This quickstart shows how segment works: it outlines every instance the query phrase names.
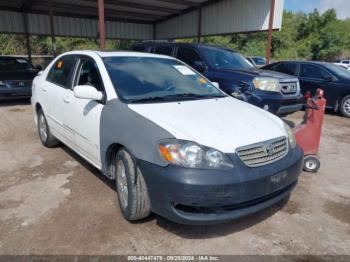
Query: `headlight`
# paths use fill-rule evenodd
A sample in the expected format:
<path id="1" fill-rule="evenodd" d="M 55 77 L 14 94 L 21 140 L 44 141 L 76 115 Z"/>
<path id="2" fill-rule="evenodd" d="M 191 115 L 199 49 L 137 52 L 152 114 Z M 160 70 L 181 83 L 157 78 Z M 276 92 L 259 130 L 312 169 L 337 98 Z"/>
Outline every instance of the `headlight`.
<path id="1" fill-rule="evenodd" d="M 253 83 L 255 87 L 256 88 L 263 91 L 277 92 L 281 92 L 280 91 L 279 81 L 278 80 L 274 78 L 264 77 L 256 77 L 255 79 L 254 77 Z"/>
<path id="2" fill-rule="evenodd" d="M 295 148 L 297 143 L 296 142 L 292 129 L 285 123 L 284 124 L 285 128 L 287 132 L 290 145 L 293 150 Z"/>
<path id="3" fill-rule="evenodd" d="M 220 169 L 225 170 L 233 168 L 233 164 L 231 160 L 223 153 L 215 149 L 203 146 L 198 144 L 194 142 L 182 140 L 170 139 L 160 141 L 159 146 L 159 151 L 162 157 L 168 162 L 172 164 L 180 166 L 189 168 L 210 169 Z"/>

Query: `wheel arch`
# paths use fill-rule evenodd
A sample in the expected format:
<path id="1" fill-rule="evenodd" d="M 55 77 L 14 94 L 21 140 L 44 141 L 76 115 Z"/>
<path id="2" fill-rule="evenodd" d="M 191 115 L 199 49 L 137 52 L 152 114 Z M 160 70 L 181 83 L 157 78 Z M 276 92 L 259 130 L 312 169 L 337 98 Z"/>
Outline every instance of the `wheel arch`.
<path id="1" fill-rule="evenodd" d="M 121 144 L 119 143 L 113 143 L 109 145 L 107 149 L 104 157 L 106 165 L 105 175 L 110 179 L 115 179 L 115 175 L 114 170 L 115 166 L 113 164 L 115 160 L 116 153 L 122 148 L 126 148 Z"/>

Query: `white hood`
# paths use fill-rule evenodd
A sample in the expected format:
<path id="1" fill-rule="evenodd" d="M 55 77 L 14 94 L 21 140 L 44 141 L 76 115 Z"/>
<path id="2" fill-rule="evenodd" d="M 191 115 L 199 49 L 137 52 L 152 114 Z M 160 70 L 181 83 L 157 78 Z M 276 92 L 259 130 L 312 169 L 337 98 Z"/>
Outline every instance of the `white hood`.
<path id="1" fill-rule="evenodd" d="M 271 114 L 261 109 L 230 97 L 229 98 L 198 100 L 181 102 L 142 104 L 129 104 L 129 108 L 153 122 L 166 130 L 178 139 L 190 140 L 209 147 L 215 148 L 225 153 L 233 153 L 236 148 L 276 138 L 283 136 L 287 136 L 282 120 Z"/>

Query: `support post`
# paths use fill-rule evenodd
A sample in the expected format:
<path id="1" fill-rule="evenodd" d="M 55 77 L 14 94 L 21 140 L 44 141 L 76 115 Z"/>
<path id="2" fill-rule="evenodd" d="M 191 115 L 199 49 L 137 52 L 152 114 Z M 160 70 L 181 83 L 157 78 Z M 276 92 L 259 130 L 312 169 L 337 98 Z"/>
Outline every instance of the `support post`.
<path id="1" fill-rule="evenodd" d="M 52 51 L 54 58 L 57 55 L 56 48 L 55 29 L 54 26 L 53 13 L 52 4 L 52 0 L 48 0 L 49 19 L 50 30 L 51 34 L 52 46 Z"/>
<path id="2" fill-rule="evenodd" d="M 271 0 L 271 5 L 269 19 L 268 37 L 267 40 L 266 57 L 266 63 L 268 64 L 270 63 L 271 55 L 272 38 L 273 26 L 274 19 L 275 7 L 275 0 Z"/>
<path id="3" fill-rule="evenodd" d="M 98 0 L 98 4 L 99 22 L 99 35 L 100 49 L 104 50 L 106 48 L 105 23 L 104 5 L 104 0 Z"/>
<path id="4" fill-rule="evenodd" d="M 201 41 L 202 29 L 202 10 L 201 6 L 198 10 L 198 28 L 197 41 L 198 45 Z"/>
<path id="5" fill-rule="evenodd" d="M 26 43 L 27 53 L 29 62 L 32 63 L 32 58 L 30 42 L 30 37 L 28 27 L 28 18 L 27 13 L 24 13 L 23 11 L 22 16 L 24 29 L 25 33 Z"/>
<path id="6" fill-rule="evenodd" d="M 157 38 L 156 25 L 156 23 L 153 23 L 153 40 L 155 41 Z"/>

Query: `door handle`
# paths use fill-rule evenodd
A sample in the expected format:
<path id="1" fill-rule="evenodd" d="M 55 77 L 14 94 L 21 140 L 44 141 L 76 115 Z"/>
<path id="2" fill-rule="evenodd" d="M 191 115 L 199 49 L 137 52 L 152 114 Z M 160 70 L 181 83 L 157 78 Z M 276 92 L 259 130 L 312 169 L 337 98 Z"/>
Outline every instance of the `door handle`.
<path id="1" fill-rule="evenodd" d="M 64 95 L 63 100 L 65 103 L 70 103 L 71 101 L 71 100 L 70 96 L 65 96 Z"/>
<path id="2" fill-rule="evenodd" d="M 41 90 L 45 92 L 47 92 L 47 90 L 48 90 L 46 86 L 41 86 Z"/>

